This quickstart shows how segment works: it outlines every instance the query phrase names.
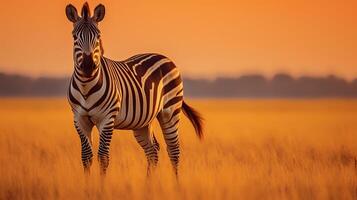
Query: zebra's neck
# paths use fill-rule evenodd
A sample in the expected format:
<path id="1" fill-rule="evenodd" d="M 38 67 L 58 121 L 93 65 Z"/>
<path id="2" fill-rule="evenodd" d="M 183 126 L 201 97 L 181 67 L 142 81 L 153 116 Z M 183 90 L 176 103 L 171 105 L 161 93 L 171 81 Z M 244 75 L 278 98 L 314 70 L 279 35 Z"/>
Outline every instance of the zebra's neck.
<path id="1" fill-rule="evenodd" d="M 101 61 L 95 72 L 92 77 L 86 77 L 82 76 L 80 71 L 79 71 L 78 67 L 75 66 L 75 69 L 73 75 L 73 80 L 78 89 L 83 96 L 85 98 L 86 98 L 96 91 L 96 88 L 100 88 L 102 84 L 103 80 L 103 70 L 102 63 Z"/>

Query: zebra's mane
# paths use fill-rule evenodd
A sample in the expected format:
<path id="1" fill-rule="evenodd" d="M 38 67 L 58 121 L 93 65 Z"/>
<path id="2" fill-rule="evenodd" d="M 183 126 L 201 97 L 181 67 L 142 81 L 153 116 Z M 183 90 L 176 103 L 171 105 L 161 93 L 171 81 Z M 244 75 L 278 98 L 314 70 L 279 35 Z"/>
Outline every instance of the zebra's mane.
<path id="1" fill-rule="evenodd" d="M 91 15 L 89 6 L 88 2 L 84 2 L 86 3 L 83 5 L 81 13 L 84 20 L 88 20 L 89 19 Z"/>
<path id="2" fill-rule="evenodd" d="M 100 44 L 101 54 L 104 55 L 104 51 L 102 39 L 98 39 L 100 40 Z"/>

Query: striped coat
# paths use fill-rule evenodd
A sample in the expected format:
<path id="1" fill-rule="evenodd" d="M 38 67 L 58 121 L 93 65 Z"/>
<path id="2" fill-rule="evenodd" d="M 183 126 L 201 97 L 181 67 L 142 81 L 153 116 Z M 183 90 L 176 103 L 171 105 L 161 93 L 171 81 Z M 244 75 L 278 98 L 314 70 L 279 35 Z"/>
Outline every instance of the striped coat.
<path id="1" fill-rule="evenodd" d="M 82 17 L 78 17 L 76 9 L 71 5 L 66 6 L 66 12 L 68 19 L 74 23 L 73 35 L 74 39 L 74 70 L 68 92 L 68 99 L 74 115 L 74 124 L 81 140 L 82 150 L 82 161 L 86 172 L 88 172 L 92 163 L 92 138 L 91 131 L 94 126 L 98 128 L 100 136 L 98 155 L 102 173 L 104 174 L 109 164 L 109 150 L 113 129 L 122 129 L 133 130 L 136 139 L 143 149 L 148 160 L 148 172 L 158 163 L 158 157 L 159 145 L 152 130 L 152 123 L 155 118 L 159 121 L 167 147 L 168 153 L 176 173 L 179 160 L 179 148 L 178 127 L 180 119 L 180 114 L 182 110 L 190 120 L 195 128 L 197 135 L 202 139 L 202 121 L 200 115 L 183 101 L 183 85 L 181 76 L 175 64 L 165 56 L 158 54 L 140 54 L 123 61 L 114 61 L 103 56 L 103 51 L 98 23 L 104 16 L 104 6 L 100 5 L 95 9 L 94 17 L 90 17 L 89 7 L 87 3 L 82 7 Z"/>

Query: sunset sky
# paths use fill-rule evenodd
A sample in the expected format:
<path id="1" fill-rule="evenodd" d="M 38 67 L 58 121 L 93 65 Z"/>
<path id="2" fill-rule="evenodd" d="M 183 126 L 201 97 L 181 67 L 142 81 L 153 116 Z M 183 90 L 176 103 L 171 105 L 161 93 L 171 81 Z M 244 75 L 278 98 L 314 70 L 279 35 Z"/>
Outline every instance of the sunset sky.
<path id="1" fill-rule="evenodd" d="M 115 60 L 121 60 L 135 54 L 147 52 L 158 52 L 166 55 L 176 62 L 185 77 L 203 77 L 210 78 L 223 75 L 238 76 L 242 74 L 261 73 L 268 76 L 281 72 L 290 73 L 295 76 L 335 74 L 349 79 L 357 78 L 357 0 L 298 0 L 294 1 L 252 0 L 248 1 L 230 0 L 184 0 L 176 1 L 160 0 L 140 1 L 124 0 L 110 0 L 90 1 L 91 10 L 99 3 L 106 5 L 106 16 L 100 25 L 106 56 Z M 65 6 L 71 2 L 79 12 L 84 1 L 62 1 L 36 0 L 28 1 L 11 0 L 2 3 L 0 7 L 1 28 L 0 35 L 0 72 L 27 74 L 33 76 L 69 76 L 73 69 L 72 51 L 73 41 L 71 34 L 72 25 L 65 16 Z"/>

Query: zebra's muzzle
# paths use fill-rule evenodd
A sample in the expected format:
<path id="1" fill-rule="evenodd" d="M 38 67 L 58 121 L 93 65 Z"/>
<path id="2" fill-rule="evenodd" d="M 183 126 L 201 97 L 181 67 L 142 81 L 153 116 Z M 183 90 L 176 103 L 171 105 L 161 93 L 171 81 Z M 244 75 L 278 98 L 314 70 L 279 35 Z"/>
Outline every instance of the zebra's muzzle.
<path id="1" fill-rule="evenodd" d="M 83 54 L 83 58 L 82 62 L 80 66 L 80 68 L 84 74 L 85 76 L 90 77 L 95 69 L 96 69 L 96 65 L 93 59 L 93 55 L 92 53 L 88 55 L 84 53 Z"/>

